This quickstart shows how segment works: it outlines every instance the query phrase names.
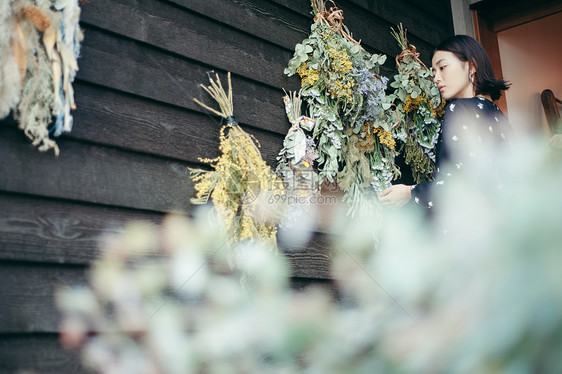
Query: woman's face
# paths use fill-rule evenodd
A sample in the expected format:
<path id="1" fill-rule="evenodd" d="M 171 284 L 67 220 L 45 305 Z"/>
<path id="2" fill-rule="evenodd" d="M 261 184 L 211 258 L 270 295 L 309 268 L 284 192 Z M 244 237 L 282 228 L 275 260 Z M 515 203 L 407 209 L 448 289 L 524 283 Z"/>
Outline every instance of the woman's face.
<path id="1" fill-rule="evenodd" d="M 469 77 L 469 73 L 474 73 L 469 70 L 469 63 L 466 61 L 461 61 L 454 53 L 447 51 L 436 51 L 432 59 L 432 67 L 434 74 L 434 80 L 443 96 L 445 100 L 461 98 L 472 98 L 474 95 L 473 86 L 470 82 Z"/>

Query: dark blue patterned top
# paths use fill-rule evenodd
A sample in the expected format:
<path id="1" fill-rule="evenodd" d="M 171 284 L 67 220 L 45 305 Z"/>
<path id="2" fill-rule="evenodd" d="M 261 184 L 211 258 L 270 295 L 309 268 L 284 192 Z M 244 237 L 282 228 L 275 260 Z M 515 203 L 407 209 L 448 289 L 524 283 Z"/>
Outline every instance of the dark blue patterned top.
<path id="1" fill-rule="evenodd" d="M 448 103 L 445 109 L 445 116 L 437 146 L 436 159 L 436 170 L 432 181 L 418 184 L 412 189 L 412 197 L 415 203 L 430 209 L 438 203 L 441 186 L 445 186 L 452 177 L 462 172 L 464 168 L 477 162 L 483 163 L 480 154 L 489 146 L 495 147 L 513 136 L 511 127 L 506 117 L 494 103 L 481 97 L 455 99 Z M 479 167 L 487 167 L 480 163 Z M 492 163 L 491 159 L 486 162 Z"/>

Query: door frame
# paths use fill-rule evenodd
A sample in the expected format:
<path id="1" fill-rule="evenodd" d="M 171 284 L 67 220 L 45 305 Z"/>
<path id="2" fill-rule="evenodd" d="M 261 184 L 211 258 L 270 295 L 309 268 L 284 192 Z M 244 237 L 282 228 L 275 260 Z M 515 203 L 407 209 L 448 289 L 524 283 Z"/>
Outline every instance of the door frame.
<path id="1" fill-rule="evenodd" d="M 495 76 L 499 78 L 503 79 L 501 60 L 498 41 L 498 33 L 507 29 L 527 23 L 562 11 L 562 2 L 558 0 L 484 0 L 472 3 L 469 7 L 472 15 L 475 38 L 482 44 L 490 59 Z M 507 102 L 504 94 L 499 100 L 497 104 L 503 112 L 507 114 Z"/>

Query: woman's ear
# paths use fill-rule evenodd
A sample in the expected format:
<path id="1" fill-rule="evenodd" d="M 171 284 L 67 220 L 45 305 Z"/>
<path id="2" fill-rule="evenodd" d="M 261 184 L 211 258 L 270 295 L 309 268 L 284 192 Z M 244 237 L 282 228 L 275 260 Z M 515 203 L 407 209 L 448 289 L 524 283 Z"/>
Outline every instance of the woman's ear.
<path id="1" fill-rule="evenodd" d="M 469 63 L 469 75 L 472 76 L 474 75 L 477 70 L 478 67 L 476 62 L 474 59 L 470 62 Z"/>

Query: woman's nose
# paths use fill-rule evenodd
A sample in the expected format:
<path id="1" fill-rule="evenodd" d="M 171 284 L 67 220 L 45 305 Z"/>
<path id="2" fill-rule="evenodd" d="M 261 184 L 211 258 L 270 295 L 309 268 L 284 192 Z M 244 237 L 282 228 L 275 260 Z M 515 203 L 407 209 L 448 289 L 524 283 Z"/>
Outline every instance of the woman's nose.
<path id="1" fill-rule="evenodd" d="M 437 83 L 441 82 L 441 78 L 439 73 L 438 72 L 434 72 L 433 79 L 434 82 Z"/>

